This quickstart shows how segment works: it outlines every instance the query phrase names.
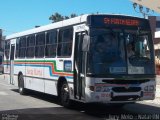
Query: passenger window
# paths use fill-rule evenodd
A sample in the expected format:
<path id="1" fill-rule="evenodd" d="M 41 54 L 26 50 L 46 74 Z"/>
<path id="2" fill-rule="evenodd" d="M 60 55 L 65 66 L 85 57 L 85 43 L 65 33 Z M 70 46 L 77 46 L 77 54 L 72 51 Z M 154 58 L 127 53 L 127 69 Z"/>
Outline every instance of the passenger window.
<path id="1" fill-rule="evenodd" d="M 26 53 L 26 37 L 21 37 L 19 40 L 19 49 L 18 52 L 19 50 L 18 54 L 19 59 L 20 58 L 24 58 Z M 18 41 L 17 40 L 17 42 L 18 42 Z"/>
<path id="2" fill-rule="evenodd" d="M 0 66 L 2 63 L 3 57 L 1 55 L 0 58 Z"/>
<path id="3" fill-rule="evenodd" d="M 35 35 L 31 35 L 27 37 L 27 46 L 26 57 L 31 58 L 33 58 L 35 54 Z"/>
<path id="4" fill-rule="evenodd" d="M 73 30 L 71 27 L 70 29 L 60 30 L 59 35 L 58 48 L 57 53 L 58 51 L 58 56 L 70 57 L 72 52 L 72 48 L 73 34 Z"/>
<path id="5" fill-rule="evenodd" d="M 44 53 L 45 41 L 45 33 L 39 33 L 41 34 L 37 34 L 36 37 L 36 42 L 35 53 L 35 57 L 41 58 L 39 57 L 44 57 Z"/>
<path id="6" fill-rule="evenodd" d="M 15 56 L 16 58 L 19 57 L 19 46 L 20 38 L 17 38 L 16 41 L 16 52 Z"/>
<path id="7" fill-rule="evenodd" d="M 9 55 L 10 45 L 10 41 L 6 41 L 5 44 L 5 56 L 7 60 L 9 59 Z"/>
<path id="8" fill-rule="evenodd" d="M 55 30 L 56 31 L 51 31 L 47 33 L 46 38 L 46 42 L 45 55 L 47 57 L 55 57 L 56 55 L 57 41 L 57 31 Z"/>

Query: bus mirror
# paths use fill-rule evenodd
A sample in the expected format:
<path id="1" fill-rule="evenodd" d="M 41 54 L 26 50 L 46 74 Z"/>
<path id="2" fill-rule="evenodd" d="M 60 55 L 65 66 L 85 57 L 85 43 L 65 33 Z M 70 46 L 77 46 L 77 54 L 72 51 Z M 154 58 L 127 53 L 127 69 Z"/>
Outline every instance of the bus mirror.
<path id="1" fill-rule="evenodd" d="M 84 35 L 82 47 L 82 51 L 86 51 L 85 52 L 89 51 L 90 38 L 88 35 Z"/>

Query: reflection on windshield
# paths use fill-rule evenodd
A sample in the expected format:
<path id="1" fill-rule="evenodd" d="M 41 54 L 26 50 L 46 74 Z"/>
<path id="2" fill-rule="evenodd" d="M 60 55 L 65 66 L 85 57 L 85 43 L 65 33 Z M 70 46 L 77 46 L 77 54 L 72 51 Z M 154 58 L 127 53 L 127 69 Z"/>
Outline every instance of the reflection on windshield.
<path id="1" fill-rule="evenodd" d="M 150 36 L 149 32 L 141 31 L 143 32 L 139 33 L 138 34 L 136 30 L 130 30 L 110 29 L 96 29 L 91 31 L 91 39 L 90 54 L 89 67 L 89 71 L 90 73 L 99 74 L 143 74 L 147 73 L 148 74 L 154 72 L 152 69 L 148 70 L 148 66 L 149 66 L 152 67 L 151 61 L 150 46 L 149 42 Z M 149 65 L 147 66 L 146 67 L 146 63 Z"/>
<path id="2" fill-rule="evenodd" d="M 126 37 L 125 37 L 127 45 L 127 56 L 129 57 L 136 56 L 141 57 L 145 57 L 149 59 L 150 59 L 150 48 L 148 39 L 149 39 L 147 34 L 141 34 L 137 35 L 136 31 L 126 31 Z"/>
<path id="3" fill-rule="evenodd" d="M 151 68 L 147 68 L 146 64 L 150 65 L 149 63 L 151 57 L 150 52 L 151 54 L 150 49 L 149 42 L 148 33 L 145 33 L 143 30 L 142 33 L 137 34 L 137 31 L 126 30 L 125 33 L 126 31 L 126 38 L 125 36 L 127 47 L 127 51 L 128 67 L 128 74 L 142 74 L 152 72 L 148 70 L 152 69 L 152 67 L 150 66 Z"/>
<path id="4" fill-rule="evenodd" d="M 103 30 L 103 29 L 101 30 L 96 32 L 96 35 L 92 37 L 91 51 L 92 55 L 93 68 L 92 68 L 94 73 L 102 74 L 109 73 L 125 73 L 126 71 L 124 49 L 124 39 L 121 38 L 120 32 L 114 32 L 114 34 L 109 30 Z"/>

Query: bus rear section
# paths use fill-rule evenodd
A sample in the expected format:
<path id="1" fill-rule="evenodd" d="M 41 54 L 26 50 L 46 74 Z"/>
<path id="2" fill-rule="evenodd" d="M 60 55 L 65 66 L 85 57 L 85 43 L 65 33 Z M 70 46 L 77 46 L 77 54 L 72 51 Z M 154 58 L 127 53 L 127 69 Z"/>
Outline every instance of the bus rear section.
<path id="1" fill-rule="evenodd" d="M 125 16 L 117 15 L 92 15 L 88 17 L 89 34 L 84 37 L 82 47 L 82 63 L 79 71 L 81 71 L 80 76 L 81 83 L 80 85 L 81 91 L 79 89 L 75 92 L 80 91 L 77 95 L 82 96 L 85 91 L 85 102 L 94 102 L 115 103 L 132 102 L 144 100 L 153 100 L 155 97 L 155 89 L 156 84 L 155 79 L 155 66 L 153 42 L 152 39 L 151 32 L 148 20 L 140 18 L 134 17 Z M 82 83 L 84 79 L 85 83 Z M 82 89 L 85 88 L 85 90 Z"/>

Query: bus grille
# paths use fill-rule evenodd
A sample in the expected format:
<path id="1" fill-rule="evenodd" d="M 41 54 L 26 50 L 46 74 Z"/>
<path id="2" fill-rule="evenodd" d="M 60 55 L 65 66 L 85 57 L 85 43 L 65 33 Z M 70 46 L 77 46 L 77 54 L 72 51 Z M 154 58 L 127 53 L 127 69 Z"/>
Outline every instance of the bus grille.
<path id="1" fill-rule="evenodd" d="M 115 87 L 111 89 L 115 92 L 137 92 L 141 91 L 141 88 L 139 87 L 128 87 L 130 88 L 122 87 Z"/>
<path id="2" fill-rule="evenodd" d="M 134 95 L 130 96 L 118 96 L 112 97 L 111 101 L 128 101 L 139 100 L 140 96 Z"/>
<path id="3" fill-rule="evenodd" d="M 150 81 L 146 79 L 147 80 L 106 80 L 104 79 L 101 81 L 109 84 L 140 84 Z"/>

